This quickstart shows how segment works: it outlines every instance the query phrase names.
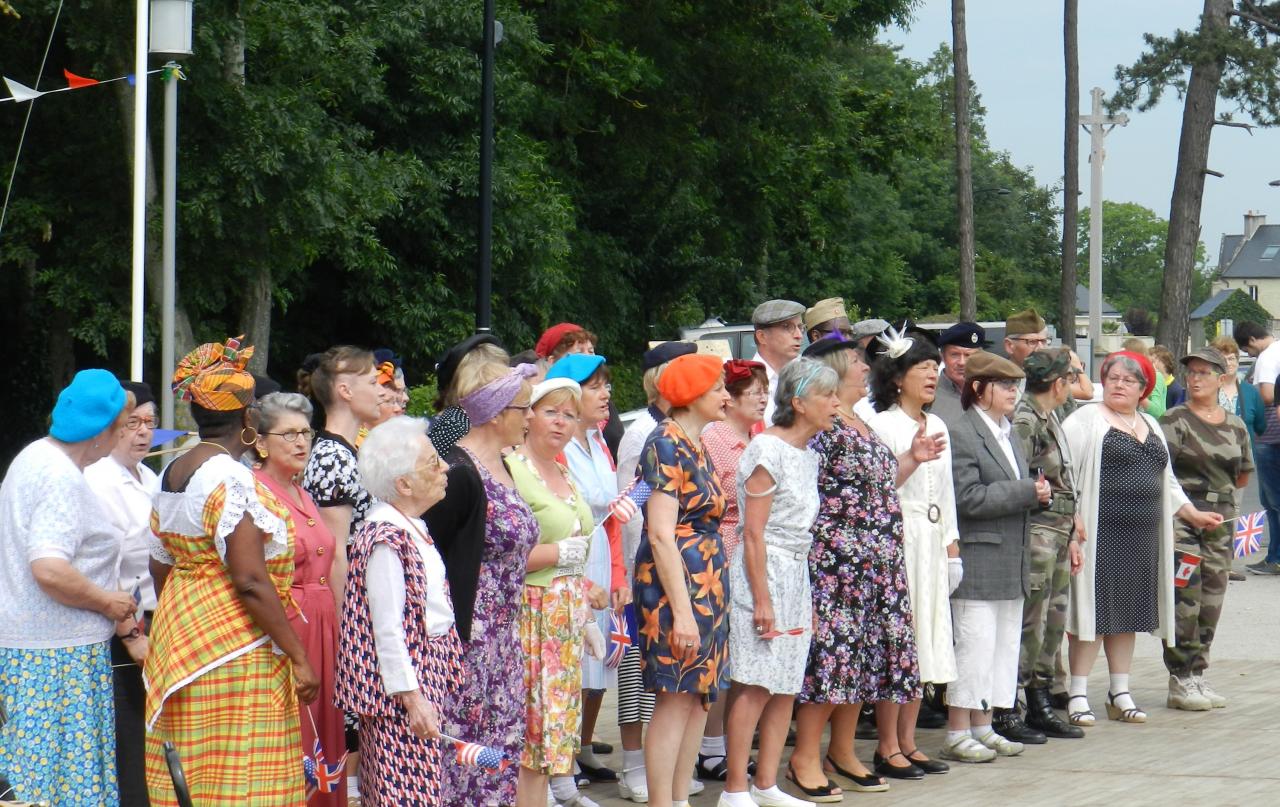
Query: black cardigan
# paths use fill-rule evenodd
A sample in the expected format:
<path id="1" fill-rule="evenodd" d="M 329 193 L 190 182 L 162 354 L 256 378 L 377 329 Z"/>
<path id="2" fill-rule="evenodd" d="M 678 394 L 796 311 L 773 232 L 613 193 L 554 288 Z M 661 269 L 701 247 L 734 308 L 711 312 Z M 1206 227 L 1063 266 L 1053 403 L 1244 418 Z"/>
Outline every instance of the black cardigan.
<path id="1" fill-rule="evenodd" d="M 480 568 L 485 542 L 487 499 L 481 478 L 468 453 L 455 445 L 444 457 L 449 466 L 446 493 L 444 498 L 423 515 L 432 538 L 444 559 L 458 634 L 465 641 L 469 641 Z"/>

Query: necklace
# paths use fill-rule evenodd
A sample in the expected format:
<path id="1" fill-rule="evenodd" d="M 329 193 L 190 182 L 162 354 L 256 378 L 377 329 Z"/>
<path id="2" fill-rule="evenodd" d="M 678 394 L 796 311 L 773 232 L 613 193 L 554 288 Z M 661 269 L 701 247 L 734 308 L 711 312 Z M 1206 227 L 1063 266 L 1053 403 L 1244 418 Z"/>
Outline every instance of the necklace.
<path id="1" fill-rule="evenodd" d="M 1187 405 L 1191 412 L 1202 420 L 1215 425 L 1225 419 L 1225 410 L 1219 405 L 1214 405 L 1206 409 L 1199 409 L 1189 403 Z"/>
<path id="2" fill-rule="evenodd" d="M 230 451 L 224 446 L 215 442 L 203 440 L 200 440 L 198 445 L 207 445 L 212 446 L 220 450 L 225 453 L 229 456 L 232 456 Z"/>
<path id="3" fill-rule="evenodd" d="M 1140 414 L 1136 410 L 1133 414 L 1132 420 L 1126 420 L 1124 415 L 1108 406 L 1107 408 L 1120 422 L 1126 426 L 1128 431 L 1136 438 L 1137 426 L 1140 419 Z"/>

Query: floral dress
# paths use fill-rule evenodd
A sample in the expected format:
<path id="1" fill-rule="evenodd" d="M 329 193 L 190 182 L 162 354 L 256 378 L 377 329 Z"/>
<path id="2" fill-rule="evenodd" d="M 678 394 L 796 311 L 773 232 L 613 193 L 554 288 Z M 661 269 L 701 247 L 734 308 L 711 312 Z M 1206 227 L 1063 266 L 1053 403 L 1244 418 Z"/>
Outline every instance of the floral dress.
<path id="1" fill-rule="evenodd" d="M 650 435 L 641 454 L 637 473 L 654 490 L 666 493 L 678 499 L 678 517 L 674 537 L 683 562 L 685 583 L 700 638 L 697 655 L 683 662 L 676 657 L 668 641 L 673 627 L 673 614 L 657 570 L 650 541 L 648 518 L 636 559 L 634 581 L 634 597 L 639 625 L 639 640 L 645 689 L 654 692 L 682 692 L 700 694 L 708 704 L 727 686 L 728 584 L 718 521 L 725 510 L 725 498 L 709 461 L 674 420 L 668 419 L 659 424 Z"/>
<path id="2" fill-rule="evenodd" d="M 528 555 L 538 540 L 539 528 L 531 510 L 516 491 L 497 481 L 473 454 L 472 460 L 482 480 L 487 502 L 485 545 L 481 560 L 469 641 L 463 641 L 464 682 L 455 697 L 444 704 L 445 731 L 457 737 L 501 750 L 513 761 L 520 759 L 525 735 L 525 694 L 522 674 L 524 660 L 517 628 Z M 514 805 L 518 767 L 513 765 L 496 774 L 474 765 L 445 765 L 442 790 L 442 805 Z"/>
<path id="3" fill-rule="evenodd" d="M 897 458 L 872 431 L 866 437 L 837 417 L 833 429 L 815 436 L 810 446 L 821 456 L 819 475 L 820 512 L 814 526 L 809 565 L 815 612 L 815 627 L 800 701 L 825 703 L 908 702 L 920 695 L 920 679 L 903 550 L 903 519 L 895 483 Z"/>

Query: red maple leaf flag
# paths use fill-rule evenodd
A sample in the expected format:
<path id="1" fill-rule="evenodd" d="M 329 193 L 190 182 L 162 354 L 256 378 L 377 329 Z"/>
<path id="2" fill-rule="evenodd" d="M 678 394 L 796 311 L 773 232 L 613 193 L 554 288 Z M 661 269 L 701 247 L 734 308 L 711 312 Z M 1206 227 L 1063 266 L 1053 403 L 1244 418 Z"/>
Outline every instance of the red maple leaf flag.
<path id="1" fill-rule="evenodd" d="M 96 79 L 88 78 L 77 75 L 64 68 L 63 72 L 66 80 L 70 88 L 77 89 L 94 85 L 100 82 Z"/>

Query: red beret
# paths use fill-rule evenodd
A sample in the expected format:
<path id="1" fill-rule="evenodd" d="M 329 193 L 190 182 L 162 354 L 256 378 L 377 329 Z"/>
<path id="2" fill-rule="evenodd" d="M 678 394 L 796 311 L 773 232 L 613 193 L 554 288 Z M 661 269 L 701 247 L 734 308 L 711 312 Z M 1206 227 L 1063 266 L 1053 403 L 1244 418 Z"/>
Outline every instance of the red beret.
<path id="1" fill-rule="evenodd" d="M 667 366 L 658 380 L 657 385 L 660 394 L 675 407 L 682 407 L 686 406 L 713 388 L 723 375 L 723 362 L 717 357 L 710 354 L 688 354 L 673 359 Z"/>
<path id="2" fill-rule="evenodd" d="M 564 322 L 555 325 L 547 329 L 538 340 L 535 346 L 535 353 L 541 358 L 548 358 L 567 333 L 584 330 L 580 325 Z"/>
<path id="3" fill-rule="evenodd" d="M 726 383 L 730 383 L 748 378 L 751 376 L 753 369 L 766 370 L 764 363 L 751 360 L 732 359 L 724 362 L 723 366 L 725 374 L 725 379 Z"/>
<path id="4" fill-rule="evenodd" d="M 1140 398 L 1144 399 L 1150 396 L 1155 386 L 1155 369 L 1147 355 L 1126 350 L 1114 352 L 1107 357 L 1110 359 L 1119 356 L 1124 356 L 1136 362 L 1142 369 L 1146 379 L 1146 386 Z M 1100 380 L 1105 382 L 1105 378 Z"/>

